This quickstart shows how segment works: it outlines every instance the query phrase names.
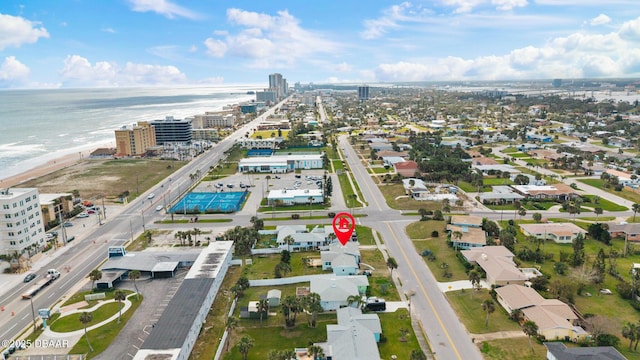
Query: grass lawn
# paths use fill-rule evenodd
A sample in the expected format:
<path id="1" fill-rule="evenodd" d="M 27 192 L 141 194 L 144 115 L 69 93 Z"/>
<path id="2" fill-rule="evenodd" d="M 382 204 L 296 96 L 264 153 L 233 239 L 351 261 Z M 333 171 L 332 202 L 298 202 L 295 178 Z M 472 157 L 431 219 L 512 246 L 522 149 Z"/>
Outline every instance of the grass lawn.
<path id="1" fill-rule="evenodd" d="M 332 160 L 332 162 L 333 166 L 336 171 L 340 170 L 344 170 L 344 166 L 342 160 L 336 159 L 338 160 Z"/>
<path id="2" fill-rule="evenodd" d="M 508 147 L 504 149 L 501 152 L 505 154 L 517 153 L 520 150 L 516 150 L 518 149 L 514 147 Z"/>
<path id="3" fill-rule="evenodd" d="M 263 139 L 280 136 L 286 139 L 288 134 L 290 130 L 280 130 L 281 134 L 279 136 L 278 131 L 279 130 L 256 130 L 252 135 L 251 133 L 251 138 L 258 138 L 259 136 Z"/>
<path id="4" fill-rule="evenodd" d="M 485 178 L 487 177 L 483 178 L 483 184 L 486 185 L 494 185 L 492 186 L 499 185 L 511 185 L 515 183 L 508 178 L 494 178 L 496 177 L 490 178 Z"/>
<path id="5" fill-rule="evenodd" d="M 458 185 L 459 188 L 468 193 L 473 192 L 477 192 L 477 187 L 474 186 L 468 182 L 460 180 L 457 185 Z"/>
<path id="6" fill-rule="evenodd" d="M 437 231 L 442 239 L 445 235 L 445 229 L 446 223 L 443 221 L 429 220 L 431 221 L 423 221 L 415 222 L 411 224 L 406 227 L 406 232 L 410 239 L 433 239 L 431 235 L 433 231 Z"/>
<path id="7" fill-rule="evenodd" d="M 37 187 L 41 193 L 59 193 L 70 192 L 75 189 L 79 191 L 81 196 L 86 199 L 105 195 L 106 199 L 118 200 L 117 196 L 125 191 L 130 191 L 129 202 L 137 196 L 137 190 L 142 193 L 162 180 L 184 165 L 187 162 L 165 160 L 137 159 L 135 160 L 92 160 L 82 161 L 77 164 L 31 180 L 20 184 L 20 187 Z"/>
<path id="8" fill-rule="evenodd" d="M 79 320 L 81 313 L 75 313 L 68 316 L 61 317 L 54 322 L 50 324 L 51 330 L 57 332 L 69 332 L 83 329 L 83 324 Z M 118 313 L 119 306 L 120 304 L 116 302 L 112 302 L 103 305 L 91 312 L 93 316 L 93 324 L 99 323 Z"/>
<path id="9" fill-rule="evenodd" d="M 583 197 L 591 201 L 588 202 L 583 202 L 583 206 L 587 206 L 595 208 L 596 207 L 601 207 L 605 211 L 625 211 L 629 210 L 627 207 L 620 205 L 606 199 L 600 198 L 599 197 L 598 204 L 595 203 L 595 197 L 597 196 L 591 195 L 583 195 Z"/>
<path id="10" fill-rule="evenodd" d="M 362 245 L 374 245 L 376 244 L 374 238 L 373 239 L 372 229 L 368 227 L 360 225 L 356 225 L 356 233 L 358 237 L 358 242 Z"/>
<path id="11" fill-rule="evenodd" d="M 537 360 L 546 358 L 546 347 L 538 342 L 532 337 L 531 342 L 534 350 L 533 354 L 527 337 L 518 338 L 513 338 L 493 340 L 480 343 L 478 345 L 482 353 L 485 360 L 510 360 L 514 359 L 529 360 Z"/>
<path id="12" fill-rule="evenodd" d="M 604 181 L 600 179 L 579 179 L 580 182 L 590 185 L 608 192 L 628 200 L 636 203 L 640 203 L 640 194 L 625 188 L 621 191 L 616 191 L 612 188 L 603 188 Z"/>
<path id="13" fill-rule="evenodd" d="M 78 292 L 73 295 L 62 304 L 61 307 L 67 306 L 78 302 L 85 301 L 84 296 L 88 294 L 97 293 L 105 293 L 105 299 L 101 300 L 109 300 L 114 298 L 114 290 L 107 291 L 101 290 L 93 292 L 88 290 Z M 93 300 L 86 302 L 89 304 L 84 308 L 89 308 L 98 304 L 99 300 Z M 121 290 L 127 295 L 133 293 L 132 291 L 126 290 Z"/>
<path id="14" fill-rule="evenodd" d="M 426 240 L 413 240 L 414 247 L 419 254 L 424 250 L 431 250 L 435 257 L 435 261 L 430 261 L 424 257 L 425 262 L 438 282 L 444 282 L 469 279 L 468 278 L 465 268 L 455 255 L 454 249 L 448 246 L 444 235 L 440 235 L 440 237 Z M 442 264 L 447 264 L 447 269 L 451 274 L 451 278 L 444 278 Z"/>
<path id="15" fill-rule="evenodd" d="M 420 347 L 414 333 L 409 316 L 408 310 L 404 309 L 400 309 L 393 313 L 379 313 L 382 327 L 382 333 L 386 341 L 378 344 L 381 359 L 392 359 L 391 355 L 396 355 L 398 359 L 409 359 L 411 351 L 415 349 L 420 351 Z M 402 334 L 405 330 L 409 334 L 403 337 Z"/>
<path id="16" fill-rule="evenodd" d="M 388 185 L 380 185 L 379 188 L 383 195 L 388 205 L 392 208 L 400 210 L 418 210 L 421 208 L 428 210 L 437 210 L 441 209 L 442 205 L 440 202 L 434 201 L 419 201 L 410 199 L 405 193 L 402 184 L 390 184 Z M 400 196 L 403 198 L 395 199 Z"/>
<path id="17" fill-rule="evenodd" d="M 510 153 L 509 156 L 513 158 L 517 158 L 521 159 L 525 158 L 529 158 L 530 156 L 529 154 L 516 152 L 517 153 Z"/>
<path id="18" fill-rule="evenodd" d="M 370 167 L 371 171 L 375 174 L 381 174 L 390 173 L 394 172 L 394 169 L 390 167 L 391 168 L 377 167 Z"/>
<path id="19" fill-rule="evenodd" d="M 401 300 L 398 292 L 394 284 L 390 279 L 390 273 L 383 256 L 380 250 L 376 249 L 377 250 L 361 250 L 361 263 L 362 263 L 372 266 L 375 270 L 369 280 L 368 296 L 374 296 L 381 297 L 388 301 L 397 301 Z"/>
<path id="20" fill-rule="evenodd" d="M 132 307 L 127 312 L 122 314 L 122 320 L 120 323 L 116 320 L 98 328 L 90 331 L 88 333 L 89 340 L 94 350 L 93 352 L 90 352 L 84 335 L 69 352 L 71 354 L 87 354 L 86 359 L 90 359 L 98 355 L 107 349 L 121 330 L 126 324 L 143 300 L 143 296 L 141 294 L 138 301 L 134 295 L 128 299 L 132 302 Z M 95 317 L 91 324 L 96 324 Z"/>
<path id="21" fill-rule="evenodd" d="M 482 309 L 481 305 L 484 300 L 491 299 L 489 292 L 486 288 L 473 292 L 473 299 L 471 290 L 446 292 L 446 296 L 461 321 L 465 326 L 468 332 L 476 334 L 489 333 L 499 331 L 512 331 L 519 330 L 520 326 L 514 321 L 510 320 L 508 315 L 501 305 L 494 301 L 495 307 L 495 311 L 489 315 L 489 321 L 488 326 L 485 326 L 486 312 Z"/>
<path id="22" fill-rule="evenodd" d="M 281 254 L 269 254 L 267 255 L 253 255 L 253 264 L 245 266 L 245 270 L 246 276 L 250 279 L 267 279 L 274 278 L 274 272 L 275 266 L 280 262 Z M 292 271 L 285 276 L 289 277 L 302 275 L 319 274 L 324 273 L 321 267 L 308 267 L 303 263 L 303 259 L 310 257 L 320 257 L 319 252 L 293 252 L 291 255 L 291 259 L 290 263 Z"/>

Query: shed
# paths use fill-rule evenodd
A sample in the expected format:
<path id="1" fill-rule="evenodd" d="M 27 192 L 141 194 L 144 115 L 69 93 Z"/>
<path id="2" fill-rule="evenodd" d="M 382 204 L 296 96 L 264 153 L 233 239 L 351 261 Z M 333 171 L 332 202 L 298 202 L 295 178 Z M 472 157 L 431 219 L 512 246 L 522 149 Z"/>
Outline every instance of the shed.
<path id="1" fill-rule="evenodd" d="M 270 307 L 278 306 L 280 305 L 281 295 L 281 291 L 282 290 L 272 289 L 268 291 L 267 295 L 267 299 Z"/>

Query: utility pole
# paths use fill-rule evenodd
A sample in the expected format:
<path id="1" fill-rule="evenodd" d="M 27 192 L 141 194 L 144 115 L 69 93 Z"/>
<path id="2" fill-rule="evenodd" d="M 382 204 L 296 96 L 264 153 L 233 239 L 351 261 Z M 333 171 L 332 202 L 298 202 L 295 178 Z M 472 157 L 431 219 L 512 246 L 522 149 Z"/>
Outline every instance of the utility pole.
<path id="1" fill-rule="evenodd" d="M 106 208 L 104 204 L 104 197 L 105 197 L 103 193 L 102 196 L 102 201 L 103 217 L 105 221 L 107 217 L 106 216 Z"/>
<path id="2" fill-rule="evenodd" d="M 145 232 L 146 231 L 145 224 L 144 211 L 145 210 L 141 209 L 142 220 L 142 224 L 143 232 Z"/>
<path id="3" fill-rule="evenodd" d="M 33 324 L 34 330 L 34 334 L 35 334 L 37 330 L 36 325 L 35 311 L 33 303 L 33 300 L 31 296 L 30 299 L 32 314 Z"/>

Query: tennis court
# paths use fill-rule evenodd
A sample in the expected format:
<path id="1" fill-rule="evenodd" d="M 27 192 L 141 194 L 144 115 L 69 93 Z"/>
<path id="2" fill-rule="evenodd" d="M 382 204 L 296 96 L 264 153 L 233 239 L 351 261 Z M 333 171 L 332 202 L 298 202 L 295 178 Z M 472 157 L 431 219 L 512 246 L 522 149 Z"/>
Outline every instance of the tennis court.
<path id="1" fill-rule="evenodd" d="M 249 193 L 244 191 L 242 192 L 221 192 L 217 193 L 207 192 L 189 193 L 185 196 L 175 205 L 170 210 L 170 212 L 179 214 L 182 213 L 188 213 L 192 214 L 197 213 L 230 213 L 238 211 L 241 207 Z"/>

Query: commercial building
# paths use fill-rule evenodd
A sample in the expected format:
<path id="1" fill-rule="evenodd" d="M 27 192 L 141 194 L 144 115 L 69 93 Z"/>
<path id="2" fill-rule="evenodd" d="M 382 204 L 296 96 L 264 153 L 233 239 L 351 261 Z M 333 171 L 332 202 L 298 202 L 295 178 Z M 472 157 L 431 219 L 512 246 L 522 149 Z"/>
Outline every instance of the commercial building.
<path id="1" fill-rule="evenodd" d="M 0 190 L 0 254 L 8 255 L 25 253 L 30 248 L 37 248 L 43 246 L 45 242 L 45 236 L 44 223 L 42 219 L 38 190 L 37 188 L 9 188 Z"/>
<path id="2" fill-rule="evenodd" d="M 272 90 L 264 90 L 266 91 L 256 92 L 256 101 L 261 101 L 267 103 L 276 103 L 278 99 L 277 100 L 277 95 L 276 91 Z"/>
<path id="3" fill-rule="evenodd" d="M 55 193 L 53 194 L 39 194 L 43 224 L 46 224 L 61 217 L 61 214 L 68 213 L 73 209 L 72 193 Z"/>
<path id="4" fill-rule="evenodd" d="M 324 166 L 322 154 L 309 155 L 293 154 L 291 155 L 279 155 L 267 157 L 260 157 L 240 159 L 238 168 L 242 172 L 279 173 L 285 173 L 294 171 L 297 169 L 322 169 Z"/>
<path id="5" fill-rule="evenodd" d="M 139 122 L 129 127 L 122 127 L 121 129 L 115 130 L 116 146 L 116 156 L 141 156 L 145 154 L 148 148 L 156 146 L 156 137 L 154 128 L 149 122 Z"/>
<path id="6" fill-rule="evenodd" d="M 190 120 L 186 119 L 174 119 L 173 116 L 168 116 L 164 119 L 151 121 L 150 124 L 154 127 L 155 133 L 155 140 L 158 145 L 162 145 L 166 143 L 182 143 L 184 144 L 192 142 L 192 125 Z"/>
<path id="7" fill-rule="evenodd" d="M 290 190 L 274 190 L 270 191 L 267 198 L 269 204 L 275 204 L 280 203 L 283 205 L 308 204 L 311 202 L 313 204 L 323 203 L 324 201 L 323 193 L 321 189 L 292 189 Z"/>
<path id="8" fill-rule="evenodd" d="M 233 127 L 236 123 L 237 119 L 236 116 L 229 111 L 224 111 L 222 112 L 205 112 L 205 114 L 194 115 L 191 119 L 192 129 L 224 128 Z"/>
<path id="9" fill-rule="evenodd" d="M 219 134 L 217 129 L 213 128 L 207 128 L 205 129 L 192 129 L 192 140 L 195 141 L 207 140 L 210 141 L 215 141 L 219 140 Z"/>
<path id="10" fill-rule="evenodd" d="M 218 241 L 210 244 L 198 257 L 175 294 L 133 359 L 138 360 L 160 359 L 169 360 L 184 360 L 188 359 L 199 333 L 227 271 L 231 261 L 233 242 L 229 241 Z"/>

